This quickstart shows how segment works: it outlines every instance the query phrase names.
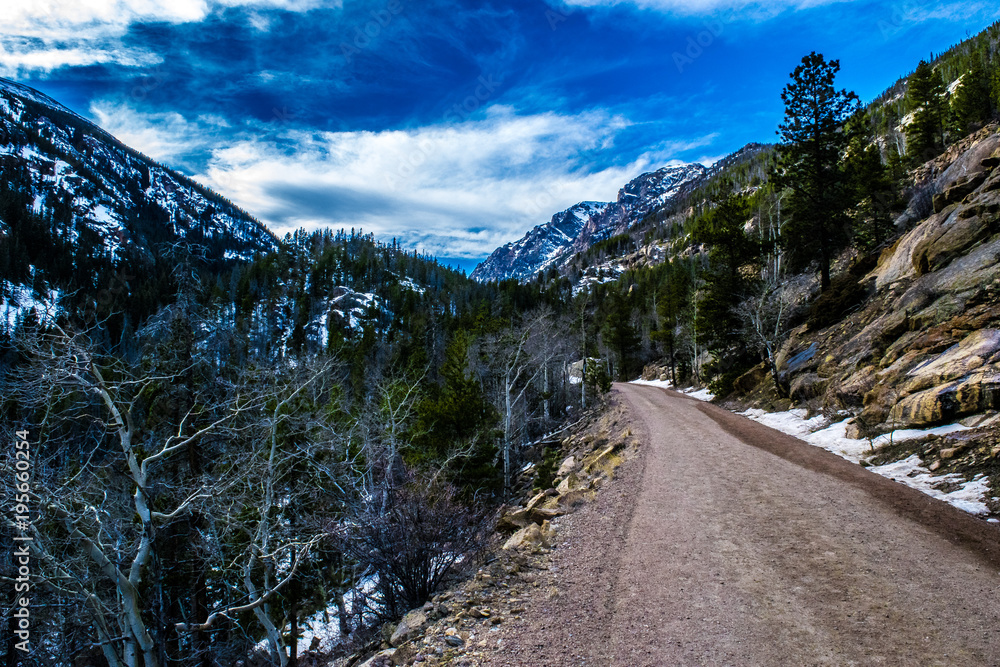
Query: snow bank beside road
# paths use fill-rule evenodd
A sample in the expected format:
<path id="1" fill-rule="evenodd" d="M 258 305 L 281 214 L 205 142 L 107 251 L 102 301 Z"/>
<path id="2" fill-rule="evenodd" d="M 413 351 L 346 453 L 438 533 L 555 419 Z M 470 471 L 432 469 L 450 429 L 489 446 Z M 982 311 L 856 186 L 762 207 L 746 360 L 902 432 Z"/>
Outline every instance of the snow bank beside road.
<path id="1" fill-rule="evenodd" d="M 820 414 L 807 419 L 808 411 L 801 409 L 770 413 L 760 409 L 752 408 L 738 414 L 795 437 L 858 464 L 868 459 L 873 453 L 873 446 L 877 448 L 886 444 L 936 435 L 940 436 L 970 429 L 960 424 L 953 424 L 927 429 L 902 429 L 878 436 L 873 441 L 852 439 L 846 436 L 848 420 L 831 423 Z M 992 495 L 988 480 L 981 474 L 970 481 L 958 474 L 934 475 L 926 468 L 918 455 L 914 454 L 903 460 L 868 468 L 873 472 L 911 487 L 972 514 L 982 516 L 991 514 L 984 501 Z M 713 397 L 709 390 L 679 389 L 679 391 L 699 400 L 711 401 Z M 670 388 L 674 388 L 669 381 L 636 380 L 632 384 Z"/>
<path id="2" fill-rule="evenodd" d="M 903 460 L 869 468 L 873 472 L 911 487 L 972 514 L 983 516 L 991 513 L 984 501 L 992 493 L 987 480 L 981 475 L 967 482 L 961 475 L 953 474 L 935 476 L 926 468 L 918 455 L 914 454 Z M 739 414 L 796 437 L 810 444 L 824 449 L 856 463 L 864 462 L 873 452 L 868 440 L 856 440 L 846 437 L 847 420 L 828 425 L 821 415 L 806 420 L 806 411 L 799 409 L 778 413 L 767 413 L 762 410 L 750 409 Z M 899 430 L 879 436 L 873 443 L 875 447 L 894 442 L 899 442 L 934 435 L 943 435 L 969 429 L 959 423 L 923 430 L 911 429 Z M 958 488 L 948 493 L 939 489 L 958 484 Z"/>

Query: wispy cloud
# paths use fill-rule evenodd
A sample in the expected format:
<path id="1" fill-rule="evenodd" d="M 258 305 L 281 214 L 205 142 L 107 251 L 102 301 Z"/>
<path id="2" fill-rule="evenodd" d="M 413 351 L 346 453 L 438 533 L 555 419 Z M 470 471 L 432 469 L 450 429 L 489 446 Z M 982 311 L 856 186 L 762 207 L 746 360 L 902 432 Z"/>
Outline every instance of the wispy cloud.
<path id="1" fill-rule="evenodd" d="M 549 113 L 518 117 L 512 109 L 498 105 L 487 109 L 481 117 L 454 124 L 375 132 L 317 132 L 294 128 L 247 127 L 235 138 L 223 140 L 211 119 L 187 121 L 177 114 L 145 115 L 121 105 L 96 105 L 92 111 L 108 129 L 151 156 L 175 163 L 203 148 L 208 158 L 195 176 L 262 219 L 279 235 L 301 227 L 363 228 L 383 238 L 396 237 L 409 247 L 449 257 L 481 257 L 535 225 L 546 222 L 552 214 L 583 200 L 613 199 L 623 184 L 641 172 L 663 166 L 670 144 L 625 163 L 595 169 L 579 156 L 605 150 L 614 161 L 614 137 L 630 125 L 626 118 L 597 111 L 573 115 Z M 712 137 L 674 145 L 679 150 L 710 144 Z"/>
<path id="2" fill-rule="evenodd" d="M 126 67 L 145 67 L 160 62 L 160 56 L 135 47 L 127 47 L 120 40 L 135 23 L 156 23 L 177 24 L 201 22 L 216 12 L 236 7 L 252 10 L 279 10 L 300 12 L 323 6 L 327 8 L 340 6 L 340 0 L 197 0 L 91 0 L 84 2 L 77 0 L 34 0 L 27 2 L 8 2 L 0 15 L 0 75 L 17 78 L 67 67 L 114 63 Z M 266 19 L 257 17 L 252 22 L 259 30 L 267 27 Z"/>

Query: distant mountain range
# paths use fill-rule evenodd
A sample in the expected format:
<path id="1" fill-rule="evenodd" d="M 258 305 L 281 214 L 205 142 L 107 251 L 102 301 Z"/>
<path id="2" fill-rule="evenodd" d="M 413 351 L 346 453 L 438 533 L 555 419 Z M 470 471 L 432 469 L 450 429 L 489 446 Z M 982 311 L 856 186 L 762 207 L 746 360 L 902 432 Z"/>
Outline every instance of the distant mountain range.
<path id="1" fill-rule="evenodd" d="M 553 216 L 549 222 L 535 227 L 519 240 L 496 249 L 489 257 L 473 271 L 471 277 L 481 282 L 515 279 L 525 281 L 552 267 L 558 268 L 575 255 L 612 236 L 626 232 L 650 213 L 661 208 L 701 184 L 709 174 L 709 170 L 699 163 L 680 166 L 668 167 L 640 175 L 621 189 L 615 203 L 583 202 Z"/>

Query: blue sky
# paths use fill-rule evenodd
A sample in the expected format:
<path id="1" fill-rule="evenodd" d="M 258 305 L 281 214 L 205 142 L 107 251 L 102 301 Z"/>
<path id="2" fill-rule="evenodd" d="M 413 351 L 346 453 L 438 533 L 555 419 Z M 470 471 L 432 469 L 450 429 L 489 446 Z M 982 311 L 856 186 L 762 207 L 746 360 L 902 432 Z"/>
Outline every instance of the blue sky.
<path id="1" fill-rule="evenodd" d="M 619 187 L 638 174 L 677 162 L 711 162 L 753 141 L 772 141 L 782 112 L 779 94 L 799 59 L 813 49 L 842 62 L 840 84 L 870 100 L 930 53 L 942 50 L 1000 18 L 997 2 L 785 0 L 764 3 L 730 0 L 33 0 L 5 8 L 0 20 L 0 74 L 42 90 L 147 154 L 196 178 L 237 202 L 280 234 L 299 227 L 356 227 L 469 266 L 495 248 L 581 200 L 614 200 Z"/>

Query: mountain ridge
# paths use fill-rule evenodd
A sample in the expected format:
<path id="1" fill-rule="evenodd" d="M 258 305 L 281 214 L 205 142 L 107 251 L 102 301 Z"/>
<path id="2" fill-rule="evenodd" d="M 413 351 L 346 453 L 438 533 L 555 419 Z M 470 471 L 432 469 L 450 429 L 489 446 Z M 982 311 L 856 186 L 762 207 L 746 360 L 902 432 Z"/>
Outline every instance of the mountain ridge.
<path id="1" fill-rule="evenodd" d="M 541 271 L 560 266 L 573 256 L 614 235 L 623 233 L 651 212 L 660 208 L 702 182 L 711 171 L 699 163 L 665 167 L 641 174 L 622 187 L 615 202 L 582 202 L 554 215 L 549 222 L 535 227 L 518 240 L 499 247 L 471 273 L 472 279 L 482 282 L 516 279 L 523 282 L 532 278 Z"/>
<path id="2" fill-rule="evenodd" d="M 276 237 L 261 222 L 219 194 L 119 141 L 105 130 L 36 89 L 0 77 L 0 156 L 7 172 L 26 167 L 31 190 L 36 194 L 35 210 L 52 206 L 59 200 L 73 212 L 60 221 L 72 235 L 82 223 L 105 238 L 105 248 L 114 258 L 119 256 L 122 244 L 141 248 L 153 237 L 203 241 L 216 238 L 215 249 L 224 258 L 251 258 L 254 253 L 275 249 Z"/>

